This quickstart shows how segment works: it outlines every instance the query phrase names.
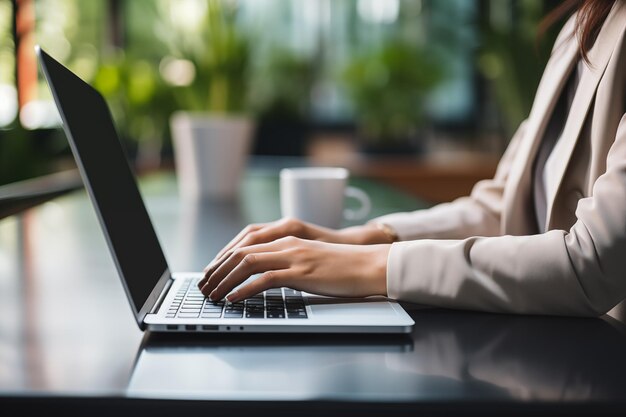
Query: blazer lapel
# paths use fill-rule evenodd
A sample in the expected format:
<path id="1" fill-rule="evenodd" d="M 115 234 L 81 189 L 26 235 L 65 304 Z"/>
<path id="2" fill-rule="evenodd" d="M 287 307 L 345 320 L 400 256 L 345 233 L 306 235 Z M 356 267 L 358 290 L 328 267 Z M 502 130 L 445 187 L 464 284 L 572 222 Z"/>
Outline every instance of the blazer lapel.
<path id="1" fill-rule="evenodd" d="M 588 55 L 591 65 L 584 64 L 579 84 L 574 97 L 560 140 L 564 141 L 560 157 L 556 161 L 555 176 L 558 180 L 551 193 L 547 197 L 547 213 L 546 226 L 549 231 L 551 225 L 554 203 L 573 152 L 595 95 L 599 82 L 603 75 L 611 56 L 616 43 L 626 24 L 626 8 L 621 6 L 621 2 L 617 2 L 607 19 Z"/>
<path id="2" fill-rule="evenodd" d="M 535 155 L 555 106 L 571 71 L 574 66 L 578 52 L 578 48 L 576 40 L 571 34 L 574 28 L 574 20 L 572 17 L 566 24 L 549 60 L 539 85 L 528 120 L 523 139 L 512 165 L 504 195 L 504 202 L 505 208 L 503 212 L 502 233 L 515 235 L 527 234 L 529 229 L 535 221 L 535 216 L 531 212 L 530 188 L 532 181 L 532 169 Z"/>

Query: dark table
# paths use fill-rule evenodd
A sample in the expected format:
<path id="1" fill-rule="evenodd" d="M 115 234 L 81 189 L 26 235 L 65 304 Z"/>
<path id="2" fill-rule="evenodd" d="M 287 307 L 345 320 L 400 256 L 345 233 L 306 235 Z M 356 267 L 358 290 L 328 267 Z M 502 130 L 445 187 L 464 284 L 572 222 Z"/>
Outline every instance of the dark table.
<path id="1" fill-rule="evenodd" d="M 626 413 L 626 334 L 621 324 L 609 317 L 590 319 L 525 317 L 427 309 L 410 310 L 417 324 L 411 336 L 367 335 L 157 335 L 138 331 L 87 195 L 81 190 L 0 221 L 0 411 L 14 410 L 21 415 L 178 415 L 201 412 L 210 415 L 397 415 L 517 415 L 539 413 L 559 415 Z M 142 179 L 142 191 L 173 271 L 198 270 L 246 223 L 274 220 L 279 215 L 277 169 L 257 167 L 248 171 L 238 203 L 194 202 L 179 200 L 173 175 L 161 174 Z M 423 203 L 377 183 L 352 180 L 371 195 L 375 209 L 371 216 L 420 207 Z"/>

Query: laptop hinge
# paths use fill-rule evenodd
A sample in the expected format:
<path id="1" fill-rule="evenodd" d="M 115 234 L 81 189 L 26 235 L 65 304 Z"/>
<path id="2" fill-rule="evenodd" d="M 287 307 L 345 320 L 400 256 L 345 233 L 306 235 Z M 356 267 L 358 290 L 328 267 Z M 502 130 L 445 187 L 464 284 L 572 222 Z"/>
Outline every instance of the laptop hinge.
<path id="1" fill-rule="evenodd" d="M 162 304 L 173 282 L 173 280 L 172 279 L 168 279 L 159 296 L 154 304 L 153 308 L 150 310 L 149 314 L 153 314 L 157 312 Z"/>

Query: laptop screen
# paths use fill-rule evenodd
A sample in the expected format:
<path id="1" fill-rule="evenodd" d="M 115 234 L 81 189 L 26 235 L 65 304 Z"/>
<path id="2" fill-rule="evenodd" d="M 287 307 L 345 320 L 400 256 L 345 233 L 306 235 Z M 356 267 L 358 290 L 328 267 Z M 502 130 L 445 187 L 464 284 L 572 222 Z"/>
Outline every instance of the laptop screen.
<path id="1" fill-rule="evenodd" d="M 132 299 L 136 315 L 144 304 L 160 278 L 168 270 L 165 258 L 115 129 L 110 112 L 102 96 L 95 90 L 41 50 L 39 54 L 49 84 L 63 120 L 65 131 L 80 169 L 82 177 L 96 210 L 110 249 L 128 295 Z"/>

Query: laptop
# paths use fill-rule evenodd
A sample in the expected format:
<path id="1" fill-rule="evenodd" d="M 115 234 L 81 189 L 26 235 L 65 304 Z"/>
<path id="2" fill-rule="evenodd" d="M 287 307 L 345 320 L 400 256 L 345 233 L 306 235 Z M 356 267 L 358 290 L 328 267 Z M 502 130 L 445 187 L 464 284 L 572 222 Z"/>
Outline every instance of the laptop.
<path id="1" fill-rule="evenodd" d="M 135 318 L 141 329 L 157 332 L 252 332 L 280 333 L 284 332 L 307 333 L 409 333 L 415 323 L 398 303 L 382 297 L 359 299 L 332 298 L 314 295 L 287 288 L 273 288 L 240 303 L 212 302 L 197 289 L 197 282 L 203 277 L 202 273 L 171 273 L 116 131 L 109 109 L 103 97 L 94 89 L 40 48 L 36 46 L 36 53 L 62 119 L 64 128 L 86 189 L 94 207 Z"/>

